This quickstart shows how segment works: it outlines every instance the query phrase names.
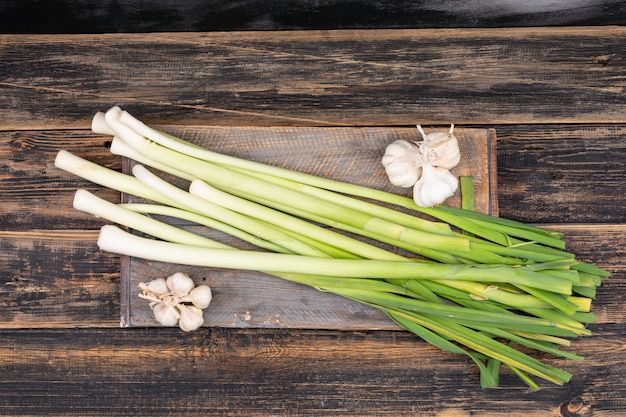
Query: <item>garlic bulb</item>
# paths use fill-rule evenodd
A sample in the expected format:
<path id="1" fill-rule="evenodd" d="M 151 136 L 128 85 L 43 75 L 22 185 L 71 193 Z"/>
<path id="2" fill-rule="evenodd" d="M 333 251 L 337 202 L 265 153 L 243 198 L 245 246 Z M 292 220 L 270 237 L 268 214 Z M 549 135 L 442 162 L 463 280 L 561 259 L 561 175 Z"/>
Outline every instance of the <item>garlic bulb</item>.
<path id="1" fill-rule="evenodd" d="M 418 147 L 414 144 L 404 140 L 398 140 L 387 146 L 382 162 L 391 183 L 404 188 L 411 188 L 417 181 L 421 172 L 422 159 L 419 153 Z"/>
<path id="2" fill-rule="evenodd" d="M 418 206 L 425 207 L 431 207 L 443 203 L 448 197 L 452 196 L 458 187 L 458 180 L 448 169 L 433 166 L 425 163 L 422 167 L 422 175 L 415 185 L 413 191 L 413 199 Z"/>
<path id="3" fill-rule="evenodd" d="M 457 166 L 461 158 L 460 150 L 458 144 L 458 140 L 453 133 L 454 127 L 452 123 L 448 133 L 442 132 L 437 132 L 426 134 L 419 124 L 417 128 L 422 135 L 423 141 L 418 144 L 419 149 L 424 161 L 435 167 L 445 168 L 449 170 Z"/>
<path id="4" fill-rule="evenodd" d="M 147 283 L 140 283 L 139 287 L 142 291 L 139 297 L 149 300 L 156 320 L 161 324 L 169 327 L 178 325 L 183 331 L 194 331 L 204 323 L 202 309 L 207 308 L 212 299 L 212 293 L 210 287 L 203 285 L 196 287 L 192 279 L 185 273 L 177 272 L 166 279 L 158 278 Z"/>
<path id="5" fill-rule="evenodd" d="M 426 134 L 420 125 L 416 127 L 424 139 L 420 142 L 410 142 L 403 140 L 396 141 L 387 146 L 382 162 L 389 180 L 392 184 L 406 188 L 414 187 L 413 198 L 417 205 L 424 207 L 430 207 L 443 203 L 445 199 L 453 195 L 458 186 L 458 180 L 449 170 L 457 166 L 461 158 L 458 140 L 454 134 L 454 125 L 452 123 L 448 132 L 437 132 Z"/>

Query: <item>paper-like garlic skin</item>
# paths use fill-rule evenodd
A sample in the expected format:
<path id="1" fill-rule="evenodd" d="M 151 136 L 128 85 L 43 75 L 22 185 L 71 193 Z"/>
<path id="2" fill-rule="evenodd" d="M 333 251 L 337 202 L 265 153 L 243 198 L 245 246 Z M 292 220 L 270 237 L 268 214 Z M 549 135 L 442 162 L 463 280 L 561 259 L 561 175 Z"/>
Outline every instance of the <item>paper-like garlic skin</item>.
<path id="1" fill-rule="evenodd" d="M 192 279 L 185 273 L 178 272 L 169 276 L 166 281 L 167 282 L 167 286 L 172 293 L 179 294 L 180 296 L 187 295 L 193 289 L 195 285 Z"/>
<path id="2" fill-rule="evenodd" d="M 431 207 L 440 204 L 453 195 L 458 187 L 458 180 L 448 169 L 433 166 L 425 163 L 422 167 L 422 175 L 415 185 L 413 191 L 413 198 L 416 204 L 421 207 Z"/>
<path id="3" fill-rule="evenodd" d="M 202 310 L 194 306 L 181 305 L 179 306 L 180 314 L 179 327 L 184 331 L 189 332 L 198 329 L 202 325 L 204 321 L 202 313 Z"/>
<path id="4" fill-rule="evenodd" d="M 208 306 L 212 299 L 212 293 L 210 287 L 203 285 L 196 287 L 192 279 L 185 273 L 176 272 L 166 279 L 158 278 L 146 283 L 139 283 L 139 288 L 143 291 L 138 296 L 150 301 L 150 306 L 157 321 L 164 326 L 172 327 L 178 325 L 183 331 L 192 331 L 200 327 L 204 322 L 202 310 Z"/>
<path id="5" fill-rule="evenodd" d="M 421 173 L 422 158 L 416 145 L 404 140 L 398 140 L 387 146 L 385 153 L 382 159 L 382 163 L 385 168 L 386 173 L 391 183 L 404 188 L 409 188 L 414 186 L 418 179 Z"/>
<path id="6" fill-rule="evenodd" d="M 394 185 L 406 188 L 414 187 L 414 199 L 417 204 L 424 207 L 431 207 L 441 203 L 455 192 L 459 182 L 449 171 L 460 163 L 461 155 L 458 140 L 454 134 L 454 125 L 452 123 L 448 132 L 434 132 L 427 135 L 419 124 L 416 129 L 421 133 L 423 141 L 413 143 L 403 140 L 398 140 L 387 146 L 382 162 L 390 182 Z M 444 173 L 438 170 L 448 170 Z M 433 174 L 433 168 L 437 169 Z"/>
<path id="7" fill-rule="evenodd" d="M 155 318 L 162 325 L 167 327 L 171 327 L 176 326 L 179 322 L 180 316 L 179 312 L 176 307 L 168 304 L 162 303 L 157 303 L 152 307 Z"/>
<path id="8" fill-rule="evenodd" d="M 461 157 L 458 140 L 454 134 L 454 126 L 452 123 L 449 132 L 434 132 L 427 135 L 418 124 L 417 128 L 423 136 L 423 141 L 417 144 L 424 162 L 436 167 L 444 168 L 450 170 L 459 164 Z"/>
<path id="9" fill-rule="evenodd" d="M 162 278 L 157 278 L 145 284 L 144 285 L 146 290 L 156 294 L 163 294 L 169 292 L 169 288 L 168 288 L 166 280 Z"/>
<path id="10" fill-rule="evenodd" d="M 185 297 L 181 300 L 185 302 L 190 302 L 196 307 L 200 309 L 204 309 L 209 305 L 212 300 L 212 292 L 209 286 L 205 285 L 200 285 L 192 290 L 187 297 Z"/>

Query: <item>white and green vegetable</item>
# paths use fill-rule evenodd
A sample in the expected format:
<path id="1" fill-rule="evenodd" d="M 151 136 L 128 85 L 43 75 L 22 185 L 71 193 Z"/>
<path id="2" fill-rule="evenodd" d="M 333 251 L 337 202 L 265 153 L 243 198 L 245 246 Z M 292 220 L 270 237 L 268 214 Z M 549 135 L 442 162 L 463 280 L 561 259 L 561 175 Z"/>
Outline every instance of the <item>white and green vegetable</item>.
<path id="1" fill-rule="evenodd" d="M 566 250 L 561 234 L 472 211 L 471 191 L 463 194 L 463 209 L 436 205 L 442 194 L 426 191 L 417 198 L 436 206 L 423 208 L 410 198 L 220 154 L 149 127 L 117 107 L 93 117 L 93 131 L 114 136 L 111 152 L 137 161 L 132 176 L 111 170 L 61 150 L 57 155 L 55 166 L 103 186 L 147 199 L 152 203 L 111 204 L 82 189 L 76 192 L 75 208 L 152 236 L 143 238 L 112 225 L 103 226 L 97 243 L 102 250 L 159 261 L 210 267 L 256 270 L 364 303 L 385 312 L 396 324 L 443 350 L 469 356 L 479 367 L 482 387 L 498 386 L 500 364 L 504 364 L 535 390 L 539 388 L 532 375 L 560 385 L 568 381 L 572 374 L 539 361 L 526 352 L 535 350 L 574 360 L 583 358 L 560 347 L 570 346 L 570 339 L 591 333 L 585 326 L 594 320 L 590 305 L 596 289 L 609 274 L 593 265 L 582 263 Z M 422 181 L 420 192 L 438 180 L 453 188 L 437 170 L 448 170 L 459 161 L 452 150 L 459 149 L 451 127 L 449 133 L 425 135 L 423 145 L 398 144 L 396 150 L 420 157 L 418 165 L 398 153 L 396 163 L 420 169 L 402 184 Z M 142 286 L 142 297 L 150 299 L 158 322 L 190 330 L 203 324 L 191 292 L 171 298 L 172 288 L 157 279 Z M 150 218 L 150 213 L 183 219 L 224 232 L 257 246 L 260 250 L 241 250 Z M 158 170 L 181 178 L 191 184 L 187 191 L 163 180 Z M 390 204 L 413 210 L 412 214 L 388 208 Z M 385 250 L 376 242 L 381 242 L 401 250 Z M 437 219 L 432 221 L 419 217 L 419 212 Z M 460 183 L 471 189 L 466 177 Z"/>

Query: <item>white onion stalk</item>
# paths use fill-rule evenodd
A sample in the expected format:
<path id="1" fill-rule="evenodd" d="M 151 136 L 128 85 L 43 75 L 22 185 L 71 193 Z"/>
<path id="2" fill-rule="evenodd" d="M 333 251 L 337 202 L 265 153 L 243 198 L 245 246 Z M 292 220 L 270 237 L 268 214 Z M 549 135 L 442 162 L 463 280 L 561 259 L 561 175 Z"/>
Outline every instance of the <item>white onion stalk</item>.
<path id="1" fill-rule="evenodd" d="M 233 251 L 221 249 L 209 249 L 146 239 L 128 233 L 115 226 L 107 225 L 102 227 L 98 242 L 98 246 L 105 251 L 152 260 L 198 266 L 289 273 L 298 273 L 328 276 L 340 276 L 358 278 L 397 278 L 476 281 L 502 282 L 512 284 L 517 283 L 566 295 L 571 295 L 571 282 L 557 277 L 544 275 L 518 268 L 509 268 L 505 266 L 486 266 L 430 264 L 407 261 L 387 261 L 321 258 L 307 256 L 248 251 Z"/>
<path id="2" fill-rule="evenodd" d="M 77 190 L 73 202 L 74 208 L 117 223 L 129 227 L 168 241 L 200 246 L 219 247 L 226 248 L 226 246 L 201 236 L 126 209 L 117 205 L 104 200 L 85 190 Z"/>
<path id="3" fill-rule="evenodd" d="M 116 106 L 94 117 L 93 128 L 97 133 L 114 135 L 112 152 L 191 182 L 189 193 L 169 183 L 140 165 L 133 166 L 134 177 L 103 168 L 61 150 L 54 163 L 60 168 L 102 185 L 158 203 L 111 204 L 79 189 L 74 207 L 162 240 L 140 237 L 109 224 L 103 227 L 97 242 L 101 250 L 174 264 L 259 271 L 326 291 L 378 308 L 399 325 L 441 349 L 469 356 L 480 367 L 482 387 L 497 386 L 497 367 L 487 366 L 484 360 L 502 362 L 534 389 L 539 389 L 526 373 L 562 385 L 572 375 L 544 364 L 507 345 L 509 341 L 566 358 L 581 360 L 577 355 L 559 350 L 557 346 L 570 343 L 566 338 L 589 334 L 584 324 L 594 321 L 589 311 L 591 298 L 607 273 L 591 265 L 581 263 L 565 250 L 559 235 L 519 223 L 441 206 L 431 209 L 419 208 L 408 198 L 218 154 L 146 126 Z M 220 230 L 266 250 L 240 250 L 149 218 L 142 213 L 176 217 Z M 354 197 L 364 197 L 412 208 L 449 223 L 431 222 Z M 187 310 L 183 328 L 192 329 L 201 325 L 202 316 Z M 166 323 L 182 319 L 182 311 L 170 309 L 157 313 Z M 363 236 L 371 242 L 358 240 L 331 229 L 337 229 Z M 375 241 L 408 251 L 404 254 L 381 248 Z M 460 227 L 465 234 L 453 232 L 450 225 Z M 412 258 L 411 252 L 433 260 Z"/>
<path id="4" fill-rule="evenodd" d="M 190 265 L 206 266 L 211 265 L 216 267 L 261 270 L 265 267 L 272 268 L 279 266 L 283 272 L 298 271 L 303 268 L 309 273 L 320 273 L 334 277 L 350 270 L 352 275 L 362 277 L 388 275 L 407 274 L 398 270 L 399 264 L 413 271 L 418 264 L 409 262 L 361 261 L 334 259 L 321 259 L 290 255 L 222 250 L 218 249 L 206 249 L 146 239 L 127 233 L 115 226 L 108 225 L 102 227 L 98 241 L 98 245 L 102 250 L 150 259 Z M 488 353 L 514 368 L 528 372 L 558 384 L 570 378 L 570 374 L 548 367 L 533 359 L 493 340 L 447 321 L 442 318 L 446 324 L 439 325 L 426 319 L 422 324 L 431 326 L 452 338 L 480 352 Z M 384 303 L 378 306 L 399 322 L 410 319 L 412 324 L 404 323 L 411 328 L 424 320 L 419 314 L 404 312 L 405 306 L 392 301 L 396 308 L 386 306 L 384 292 L 369 293 L 360 288 L 354 290 L 330 287 L 332 292 L 369 303 Z M 577 360 L 581 358 L 561 351 L 561 354 Z M 486 324 L 483 329 L 496 331 Z M 445 317 L 454 317 L 454 314 L 447 313 Z M 433 310 L 437 309 L 437 305 L 428 307 Z M 364 278 L 363 284 L 372 282 Z M 548 327 L 557 330 L 553 323 Z M 361 270 L 357 272 L 354 268 L 358 268 L 362 264 Z M 487 313 L 486 319 L 495 313 Z M 517 336 L 504 332 L 512 338 Z M 526 339 L 525 343 L 534 343 Z"/>

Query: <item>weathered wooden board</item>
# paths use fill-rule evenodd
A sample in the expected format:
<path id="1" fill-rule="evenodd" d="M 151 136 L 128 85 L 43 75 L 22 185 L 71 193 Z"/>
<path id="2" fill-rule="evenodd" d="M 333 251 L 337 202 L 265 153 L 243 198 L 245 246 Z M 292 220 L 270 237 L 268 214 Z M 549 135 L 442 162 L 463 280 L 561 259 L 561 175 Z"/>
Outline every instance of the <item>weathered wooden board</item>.
<path id="1" fill-rule="evenodd" d="M 615 417 L 623 415 L 625 390 L 622 376 L 626 374 L 626 363 L 623 359 L 625 334 L 623 326 L 593 326 L 597 334 L 573 342 L 572 349 L 586 357 L 582 363 L 558 360 L 539 354 L 538 358 L 574 373 L 574 378 L 565 388 L 543 383 L 541 392 L 529 392 L 511 372 L 502 372 L 501 388 L 484 390 L 477 383 L 478 373 L 470 359 L 438 350 L 407 332 L 387 331 L 363 332 L 309 330 L 212 328 L 187 334 L 175 329 L 72 329 L 0 330 L 0 368 L 3 372 L 0 411 L 1 415 L 110 416 L 149 416 L 162 415 L 255 417 L 260 416 L 474 417 Z"/>
<path id="2" fill-rule="evenodd" d="M 623 123 L 625 111 L 623 70 L 626 60 L 626 27 L 581 28 L 329 31 L 113 34 L 101 35 L 0 35 L 0 129 L 37 129 L 86 128 L 93 113 L 117 103 L 135 114 L 149 115 L 146 123 L 248 126 L 261 125 L 341 126 L 394 126 L 462 124 Z"/>
<path id="3" fill-rule="evenodd" d="M 0 5 L 0 33 L 101 33 L 122 32 L 248 30 L 338 29 L 357 28 L 423 28 L 580 25 L 617 25 L 626 23 L 626 5 L 621 0 L 569 0 L 565 2 L 538 0 L 520 2 L 497 0 L 393 0 L 326 0 L 322 2 L 311 0 L 244 0 L 233 2 L 190 0 L 182 2 L 175 0 L 153 0 L 149 2 L 141 0 L 58 0 L 52 3 L 33 0 L 5 0 Z"/>
<path id="4" fill-rule="evenodd" d="M 122 326 L 141 326 L 158 325 L 146 301 L 137 297 L 139 283 L 166 276 L 176 271 L 186 271 L 198 284 L 207 283 L 214 290 L 214 300 L 205 313 L 205 324 L 213 326 L 240 327 L 282 327 L 348 329 L 366 329 L 397 328 L 385 315 L 372 308 L 306 287 L 255 272 L 218 270 L 213 268 L 196 268 L 124 257 L 122 265 Z M 380 161 L 386 146 L 396 140 L 420 141 L 421 137 L 415 128 L 317 128 L 210 127 L 203 129 L 187 129 L 171 132 L 203 146 L 219 152 L 317 175 L 411 196 L 410 191 L 390 185 Z M 474 178 L 477 211 L 497 214 L 496 168 L 495 163 L 496 140 L 494 131 L 485 129 L 459 129 L 455 131 L 459 141 L 463 161 L 451 172 L 458 176 L 470 176 Z M 446 204 L 460 207 L 460 189 Z M 223 236 L 217 235 L 217 240 L 224 240 Z M 125 201 L 134 201 L 131 195 Z"/>
<path id="5" fill-rule="evenodd" d="M 524 222 L 555 223 L 626 223 L 626 148 L 623 141 L 626 136 L 626 126 L 552 125 L 532 126 L 498 126 L 498 163 L 499 205 L 505 208 L 499 212 L 504 217 Z"/>

